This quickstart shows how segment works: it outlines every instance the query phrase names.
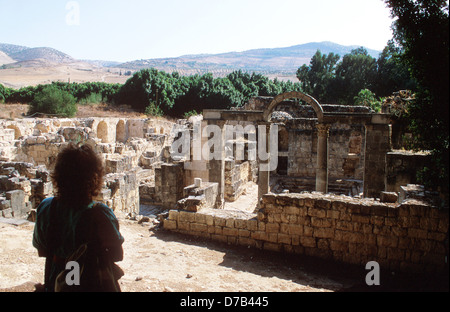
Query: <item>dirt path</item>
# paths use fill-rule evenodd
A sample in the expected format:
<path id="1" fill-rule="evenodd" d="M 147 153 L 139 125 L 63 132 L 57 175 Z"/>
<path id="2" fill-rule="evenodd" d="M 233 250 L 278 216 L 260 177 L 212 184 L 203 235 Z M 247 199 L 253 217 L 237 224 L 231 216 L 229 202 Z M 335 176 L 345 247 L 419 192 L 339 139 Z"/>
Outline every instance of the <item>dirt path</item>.
<path id="1" fill-rule="evenodd" d="M 203 240 L 197 240 L 193 237 L 183 236 L 161 230 L 151 231 L 148 223 L 139 224 L 135 221 L 119 217 L 122 233 L 125 238 L 124 249 L 124 260 L 118 264 L 124 269 L 125 274 L 120 281 L 123 292 L 233 292 L 237 291 L 248 292 L 304 292 L 333 291 L 341 289 L 345 285 L 341 282 L 303 270 L 300 263 L 294 264 L 284 257 L 276 257 L 263 251 L 234 247 Z M 36 251 L 31 244 L 34 223 L 15 225 L 0 223 L 0 291 L 34 291 L 34 284 L 43 282 L 44 259 L 37 257 Z"/>

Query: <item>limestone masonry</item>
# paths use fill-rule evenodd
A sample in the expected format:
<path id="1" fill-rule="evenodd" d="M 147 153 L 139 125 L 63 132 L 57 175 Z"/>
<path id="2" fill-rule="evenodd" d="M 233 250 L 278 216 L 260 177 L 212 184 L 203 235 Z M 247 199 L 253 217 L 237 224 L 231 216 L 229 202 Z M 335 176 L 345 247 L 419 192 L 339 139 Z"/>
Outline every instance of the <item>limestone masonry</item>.
<path id="1" fill-rule="evenodd" d="M 376 260 L 382 268 L 396 271 L 439 273 L 448 271 L 448 204 L 436 194 L 428 192 L 418 185 L 414 172 L 428 163 L 427 152 L 416 153 L 392 148 L 393 124 L 389 114 L 376 114 L 366 107 L 323 105 L 299 91 L 274 97 L 255 97 L 241 110 L 205 110 L 202 115 L 172 122 L 158 119 L 99 118 L 61 119 L 53 118 L 41 119 L 29 118 L 10 120 L 0 119 L 0 218 L 22 218 L 34 221 L 36 208 L 43 199 L 54 194 L 50 177 L 57 155 L 69 142 L 91 144 L 103 159 L 106 170 L 104 186 L 96 201 L 102 201 L 115 211 L 131 216 L 142 215 L 147 208 L 155 210 L 164 229 L 224 242 L 275 251 L 306 255 L 359 265 Z M 188 146 L 207 144 L 210 138 L 202 136 L 199 141 L 194 141 L 196 130 L 213 125 L 220 128 L 254 125 L 278 125 L 278 147 L 270 157 L 277 157 L 277 168 L 271 172 L 263 171 L 259 165 L 269 161 L 249 158 L 249 149 L 261 143 L 250 139 L 257 137 L 248 133 L 242 138 L 221 136 L 223 150 L 219 151 L 220 159 L 196 159 L 178 155 L 174 143 L 184 137 L 189 137 Z M 258 192 L 253 201 L 257 205 L 230 209 L 228 205 L 251 195 L 246 192 L 249 185 L 256 185 Z M 244 159 L 235 156 L 238 144 L 244 148 Z M 302 105 L 290 98 L 300 99 Z"/>

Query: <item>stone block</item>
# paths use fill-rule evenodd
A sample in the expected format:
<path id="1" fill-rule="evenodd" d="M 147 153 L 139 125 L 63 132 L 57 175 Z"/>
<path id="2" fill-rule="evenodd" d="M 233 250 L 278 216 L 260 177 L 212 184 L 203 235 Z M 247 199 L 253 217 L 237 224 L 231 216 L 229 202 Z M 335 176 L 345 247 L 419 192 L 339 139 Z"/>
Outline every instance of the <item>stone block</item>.
<path id="1" fill-rule="evenodd" d="M 208 228 L 206 224 L 195 223 L 191 223 L 190 226 L 190 230 L 192 231 L 204 233 L 208 232 Z"/>
<path id="2" fill-rule="evenodd" d="M 246 229 L 247 227 L 247 220 L 241 219 L 236 219 L 235 222 L 235 227 L 239 229 Z"/>
<path id="3" fill-rule="evenodd" d="M 346 221 L 342 221 L 338 220 L 337 222 L 336 220 L 336 226 L 335 224 L 336 229 L 341 230 L 348 231 L 352 231 L 353 229 L 353 223 L 351 222 Z"/>
<path id="4" fill-rule="evenodd" d="M 302 225 L 290 224 L 288 226 L 288 233 L 292 235 L 303 235 L 304 231 L 304 227 Z"/>
<path id="5" fill-rule="evenodd" d="M 189 231 L 190 229 L 190 224 L 192 223 L 184 221 L 182 221 L 181 218 L 178 222 L 177 220 L 178 229 L 180 230 Z"/>
<path id="6" fill-rule="evenodd" d="M 412 238 L 426 239 L 427 237 L 428 232 L 426 230 L 414 228 L 409 228 L 408 231 L 408 236 Z"/>
<path id="7" fill-rule="evenodd" d="M 315 207 L 319 209 L 324 209 L 326 210 L 331 209 L 331 204 L 332 202 L 328 199 L 317 199 L 315 203 Z"/>
<path id="8" fill-rule="evenodd" d="M 392 203 L 396 203 L 398 200 L 398 193 L 394 192 L 386 192 L 382 191 L 380 195 L 380 200 L 381 202 Z"/>
<path id="9" fill-rule="evenodd" d="M 200 214 L 201 213 L 196 213 L 195 216 L 195 222 L 198 223 L 202 224 L 206 224 L 206 215 Z"/>
<path id="10" fill-rule="evenodd" d="M 214 226 L 215 222 L 214 221 L 214 217 L 210 215 L 205 215 L 205 221 L 208 226 Z"/>
<path id="11" fill-rule="evenodd" d="M 177 221 L 173 220 L 166 219 L 165 221 L 164 219 L 163 225 L 164 229 L 171 230 L 176 230 L 177 228 Z"/>
<path id="12" fill-rule="evenodd" d="M 11 208 L 11 201 L 6 199 L 5 197 L 1 197 L 0 200 L 0 210 L 4 210 L 10 208 Z"/>
<path id="13" fill-rule="evenodd" d="M 394 247 L 394 248 L 398 247 L 398 241 L 399 241 L 398 237 L 386 236 L 381 235 L 377 235 L 377 239 L 376 237 L 377 242 L 377 246 L 386 247 Z"/>
<path id="14" fill-rule="evenodd" d="M 317 238 L 333 238 L 334 236 L 335 230 L 331 228 L 314 228 L 313 236 Z"/>
<path id="15" fill-rule="evenodd" d="M 249 221 L 248 219 L 247 226 L 248 230 L 253 231 L 257 231 L 258 227 L 258 221 L 254 219 L 250 219 Z"/>
<path id="16" fill-rule="evenodd" d="M 316 239 L 313 237 L 300 237 L 300 245 L 302 245 L 304 247 L 316 247 Z"/>
<path id="17" fill-rule="evenodd" d="M 326 216 L 326 211 L 325 209 L 309 208 L 308 211 L 308 215 L 312 217 L 325 218 Z"/>
<path id="18" fill-rule="evenodd" d="M 171 220 L 178 220 L 179 215 L 179 211 L 177 210 L 170 210 L 169 213 L 168 219 Z"/>
<path id="19" fill-rule="evenodd" d="M 195 214 L 194 212 L 180 211 L 179 214 L 179 220 L 185 222 L 195 222 Z"/>
<path id="20" fill-rule="evenodd" d="M 339 219 L 340 215 L 340 212 L 335 210 L 327 210 L 326 215 L 327 218 L 334 219 Z"/>
<path id="21" fill-rule="evenodd" d="M 325 219 L 321 218 L 311 217 L 311 225 L 314 227 L 321 227 L 330 228 L 332 225 L 332 221 L 329 219 Z"/>
<path id="22" fill-rule="evenodd" d="M 2 217 L 6 218 L 10 218 L 14 217 L 13 213 L 12 208 L 5 208 L 7 209 L 1 210 L 1 213 Z"/>
<path id="23" fill-rule="evenodd" d="M 352 217 L 352 222 L 365 223 L 370 223 L 370 216 L 364 215 L 353 214 Z"/>
<path id="24" fill-rule="evenodd" d="M 241 237 L 250 237 L 250 233 L 252 233 L 248 230 L 244 229 L 238 229 L 238 236 Z"/>
<path id="25" fill-rule="evenodd" d="M 280 234 L 282 233 L 278 234 L 277 239 L 278 237 L 278 243 L 283 244 L 290 245 L 291 243 L 291 236 L 286 234 Z"/>
<path id="26" fill-rule="evenodd" d="M 278 233 L 280 230 L 280 224 L 278 223 L 267 223 L 266 226 L 266 232 L 269 233 Z"/>
<path id="27" fill-rule="evenodd" d="M 238 236 L 238 229 L 234 228 L 232 228 L 224 227 L 223 230 L 223 235 L 230 236 L 234 236 L 234 237 Z"/>
<path id="28" fill-rule="evenodd" d="M 12 191 L 6 192 L 6 199 L 10 201 L 11 209 L 12 209 L 12 213 L 14 217 L 21 217 L 25 216 L 28 212 L 27 210 L 27 206 L 25 200 L 25 192 L 21 190 L 16 190 Z"/>

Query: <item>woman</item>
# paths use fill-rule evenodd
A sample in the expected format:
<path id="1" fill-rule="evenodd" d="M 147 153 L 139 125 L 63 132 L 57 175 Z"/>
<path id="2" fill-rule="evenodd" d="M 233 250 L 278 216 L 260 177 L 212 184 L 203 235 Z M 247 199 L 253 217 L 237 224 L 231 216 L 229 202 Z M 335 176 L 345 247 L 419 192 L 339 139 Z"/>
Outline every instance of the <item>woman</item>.
<path id="1" fill-rule="evenodd" d="M 120 233 L 118 220 L 111 209 L 104 204 L 92 202 L 94 198 L 102 188 L 104 172 L 102 161 L 88 144 L 80 147 L 71 144 L 61 151 L 57 158 L 55 168 L 51 178 L 57 191 L 56 196 L 43 200 L 37 209 L 37 216 L 33 238 L 33 245 L 38 251 L 39 257 L 46 257 L 45 274 L 45 290 L 51 292 L 55 290 L 55 279 L 60 272 L 66 269 L 66 259 L 83 244 L 89 242 L 90 249 L 95 248 L 101 258 L 108 263 L 112 264 L 123 259 L 123 251 L 122 246 L 124 239 Z M 87 288 L 80 284 L 79 289 L 83 291 L 106 291 L 103 289 Z"/>

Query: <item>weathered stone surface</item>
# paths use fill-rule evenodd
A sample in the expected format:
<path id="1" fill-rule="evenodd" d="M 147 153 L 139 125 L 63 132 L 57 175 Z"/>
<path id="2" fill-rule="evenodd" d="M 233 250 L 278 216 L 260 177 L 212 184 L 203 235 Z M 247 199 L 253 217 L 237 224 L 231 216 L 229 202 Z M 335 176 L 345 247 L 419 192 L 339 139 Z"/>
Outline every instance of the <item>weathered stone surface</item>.
<path id="1" fill-rule="evenodd" d="M 441 214 L 434 212 L 437 208 L 409 200 L 399 206 L 395 203 L 381 203 L 373 200 L 353 199 L 343 196 L 328 195 L 325 202 L 322 194 L 283 194 L 277 195 L 269 194 L 264 196 L 260 211 L 256 214 L 248 214 L 238 215 L 233 211 L 208 209 L 195 213 L 203 216 L 184 218 L 194 229 L 193 234 L 208 230 L 198 225 L 200 221 L 206 226 L 214 224 L 214 231 L 217 236 L 211 236 L 212 239 L 224 240 L 223 235 L 227 237 L 226 242 L 236 244 L 244 244 L 270 250 L 298 253 L 361 265 L 369 261 L 377 261 L 386 268 L 420 271 L 433 265 L 436 273 L 446 265 L 442 262 L 446 242 L 443 230 L 449 223 L 448 214 Z M 183 225 L 174 230 L 171 222 L 167 227 L 176 231 L 189 228 Z M 296 215 L 302 209 L 306 209 L 308 215 L 302 216 Z M 170 216 L 170 220 L 176 218 L 174 211 Z M 329 207 L 327 209 L 314 207 Z"/>

